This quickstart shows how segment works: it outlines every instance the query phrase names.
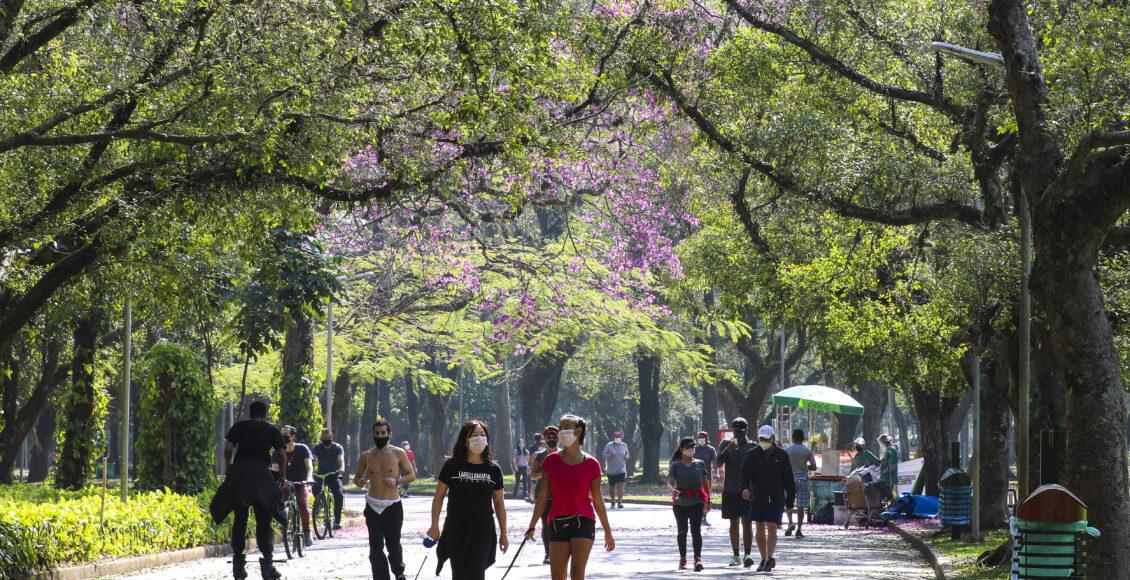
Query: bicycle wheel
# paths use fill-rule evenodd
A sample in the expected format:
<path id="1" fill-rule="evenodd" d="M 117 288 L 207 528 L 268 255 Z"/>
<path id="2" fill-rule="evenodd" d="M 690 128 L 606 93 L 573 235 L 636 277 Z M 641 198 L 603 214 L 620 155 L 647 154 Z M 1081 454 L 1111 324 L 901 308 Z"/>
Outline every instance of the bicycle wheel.
<path id="1" fill-rule="evenodd" d="M 299 558 L 304 556 L 304 551 L 303 535 L 301 531 L 301 526 L 300 517 L 296 505 L 290 509 L 292 509 L 293 518 L 291 526 L 291 537 L 295 552 Z"/>
<path id="2" fill-rule="evenodd" d="M 284 513 L 286 517 L 286 521 L 281 527 L 281 536 L 285 554 L 286 554 L 288 560 L 292 558 L 291 539 L 289 529 L 294 517 L 292 507 L 288 504 Z"/>
<path id="3" fill-rule="evenodd" d="M 324 513 L 325 526 L 328 537 L 333 538 L 334 536 L 334 501 L 329 491 L 328 486 L 323 487 L 323 505 L 325 506 Z"/>
<path id="4" fill-rule="evenodd" d="M 331 537 L 332 530 L 332 526 L 327 526 L 328 520 L 323 512 L 327 511 L 325 507 L 327 503 L 323 492 L 315 495 L 312 509 L 313 529 L 315 537 L 320 540 Z"/>

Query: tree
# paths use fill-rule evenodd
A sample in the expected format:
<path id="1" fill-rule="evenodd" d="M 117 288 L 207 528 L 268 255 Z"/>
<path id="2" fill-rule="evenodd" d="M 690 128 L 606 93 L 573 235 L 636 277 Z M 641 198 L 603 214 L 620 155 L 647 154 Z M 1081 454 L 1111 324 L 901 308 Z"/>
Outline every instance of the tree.
<path id="1" fill-rule="evenodd" d="M 98 380 L 96 352 L 100 328 L 104 315 L 100 306 L 95 305 L 78 321 L 73 333 L 74 354 L 71 365 L 71 388 L 65 391 L 60 407 L 58 420 L 60 441 L 55 485 L 62 489 L 79 490 L 85 486 L 103 449 L 103 432 L 102 425 L 106 412 L 107 395 Z"/>
<path id="2" fill-rule="evenodd" d="M 219 408 L 214 390 L 203 374 L 195 354 L 183 346 L 165 343 L 156 346 L 145 356 L 145 379 L 143 384 L 138 415 L 140 422 L 136 447 L 138 459 L 137 476 L 139 487 L 151 489 L 168 488 L 178 493 L 195 494 L 205 489 L 214 479 L 213 464 L 214 421 Z"/>

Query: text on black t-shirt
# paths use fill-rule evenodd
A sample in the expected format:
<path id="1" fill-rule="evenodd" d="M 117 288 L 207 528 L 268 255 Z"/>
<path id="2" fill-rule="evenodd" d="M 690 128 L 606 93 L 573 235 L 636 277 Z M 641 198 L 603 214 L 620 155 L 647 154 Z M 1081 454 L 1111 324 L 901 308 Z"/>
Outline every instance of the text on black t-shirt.
<path id="1" fill-rule="evenodd" d="M 504 488 L 502 472 L 498 464 L 493 462 L 476 464 L 465 462 L 458 462 L 452 459 L 445 462 L 438 477 L 449 488 L 447 513 L 449 517 L 458 519 L 470 515 L 486 513 L 493 514 L 493 492 Z"/>

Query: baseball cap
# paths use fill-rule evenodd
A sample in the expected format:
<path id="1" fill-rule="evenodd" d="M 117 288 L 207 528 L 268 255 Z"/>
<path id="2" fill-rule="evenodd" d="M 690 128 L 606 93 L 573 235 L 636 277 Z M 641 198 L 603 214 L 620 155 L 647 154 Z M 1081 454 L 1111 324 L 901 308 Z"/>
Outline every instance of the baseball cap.
<path id="1" fill-rule="evenodd" d="M 773 427 L 769 425 L 762 425 L 758 430 L 757 434 L 759 438 L 769 439 L 775 436 L 775 431 Z"/>
<path id="2" fill-rule="evenodd" d="M 866 444 L 865 440 L 861 437 L 859 437 L 855 439 L 853 443 L 856 445 L 865 446 Z"/>
<path id="3" fill-rule="evenodd" d="M 556 433 L 560 432 L 559 431 L 558 427 L 550 425 L 551 426 L 546 426 L 544 430 L 543 429 L 543 434 Z"/>
<path id="4" fill-rule="evenodd" d="M 735 429 L 740 429 L 744 430 L 748 428 L 748 424 L 746 420 L 742 417 L 738 417 L 733 419 L 731 423 L 731 427 Z"/>
<path id="5" fill-rule="evenodd" d="M 617 431 L 613 432 L 613 437 L 622 437 L 622 432 L 620 431 Z"/>
<path id="6" fill-rule="evenodd" d="M 890 436 L 888 434 L 884 433 L 885 434 L 881 434 L 878 438 L 879 441 L 888 442 L 892 440 Z"/>
<path id="7" fill-rule="evenodd" d="M 708 438 L 709 436 L 709 434 L 704 430 L 705 431 L 701 431 L 697 434 L 699 437 Z"/>

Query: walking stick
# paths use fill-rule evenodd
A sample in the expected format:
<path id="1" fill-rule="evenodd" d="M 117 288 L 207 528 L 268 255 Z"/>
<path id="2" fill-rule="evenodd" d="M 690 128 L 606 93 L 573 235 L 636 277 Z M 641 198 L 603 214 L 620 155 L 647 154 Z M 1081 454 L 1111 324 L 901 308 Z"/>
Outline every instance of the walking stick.
<path id="1" fill-rule="evenodd" d="M 505 580 L 506 577 L 510 571 L 513 567 L 521 552 L 525 544 L 529 539 L 528 537 L 524 537 L 517 550 L 514 557 L 511 562 L 503 576 L 501 580 Z"/>
<path id="2" fill-rule="evenodd" d="M 418 580 L 420 574 L 425 564 L 426 564 L 427 558 L 430 553 L 430 548 L 436 544 L 436 541 L 428 537 L 425 537 L 423 543 L 424 547 L 428 549 L 423 560 L 422 561 L 414 580 Z"/>

